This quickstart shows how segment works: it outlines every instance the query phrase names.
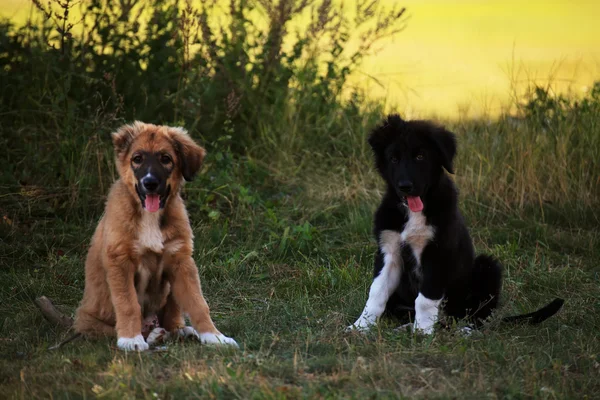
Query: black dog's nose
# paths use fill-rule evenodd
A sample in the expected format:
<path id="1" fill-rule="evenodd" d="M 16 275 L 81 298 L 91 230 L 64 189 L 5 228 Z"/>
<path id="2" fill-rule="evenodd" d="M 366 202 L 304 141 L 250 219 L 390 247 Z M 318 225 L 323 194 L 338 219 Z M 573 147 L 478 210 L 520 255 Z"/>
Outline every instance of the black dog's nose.
<path id="1" fill-rule="evenodd" d="M 402 192 L 406 194 L 410 194 L 413 188 L 413 186 L 412 182 L 408 181 L 400 181 L 398 184 L 398 189 Z"/>
<path id="2" fill-rule="evenodd" d="M 154 177 L 150 175 L 151 176 L 147 176 L 142 179 L 142 184 L 144 187 L 148 192 L 152 192 L 156 190 L 157 189 L 159 185 L 159 180 Z"/>

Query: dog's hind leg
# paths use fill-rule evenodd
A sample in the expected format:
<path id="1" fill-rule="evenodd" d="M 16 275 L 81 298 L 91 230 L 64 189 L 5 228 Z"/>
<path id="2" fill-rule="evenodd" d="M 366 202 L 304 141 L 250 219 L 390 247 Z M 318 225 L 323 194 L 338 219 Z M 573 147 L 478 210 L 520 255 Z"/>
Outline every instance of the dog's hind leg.
<path id="1" fill-rule="evenodd" d="M 176 302 L 172 293 L 168 297 L 165 305 L 161 311 L 160 316 L 161 325 L 170 334 L 175 334 L 183 338 L 196 338 L 200 340 L 200 336 L 194 328 L 190 326 L 186 326 L 182 311 L 178 304 Z"/>
<path id="2" fill-rule="evenodd" d="M 159 315 L 160 326 L 167 330 L 169 332 L 174 332 L 184 327 L 185 323 L 183 316 L 182 310 L 174 299 L 173 292 L 168 297 L 164 306 L 160 312 Z"/>
<path id="3" fill-rule="evenodd" d="M 502 270 L 501 266 L 497 260 L 490 256 L 484 255 L 479 255 L 474 262 L 472 280 L 472 301 L 470 305 L 471 311 L 470 318 L 477 322 L 479 322 L 489 317 L 493 311 L 498 306 L 502 283 Z"/>
<path id="4" fill-rule="evenodd" d="M 95 337 L 100 336 L 113 336 L 116 334 L 115 327 L 106 322 L 101 320 L 97 318 L 91 314 L 85 311 L 80 309 L 77 313 L 74 324 L 74 329 L 79 333 L 83 334 L 87 336 Z"/>

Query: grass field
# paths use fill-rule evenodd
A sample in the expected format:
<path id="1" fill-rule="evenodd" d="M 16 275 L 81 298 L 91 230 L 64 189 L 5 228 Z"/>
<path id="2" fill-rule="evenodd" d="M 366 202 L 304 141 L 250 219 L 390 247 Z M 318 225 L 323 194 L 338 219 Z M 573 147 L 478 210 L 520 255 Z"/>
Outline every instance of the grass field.
<path id="1" fill-rule="evenodd" d="M 80 39 L 47 21 L 23 30 L 0 23 L 0 81 L 0 146 L 7 150 L 0 176 L 0 398 L 173 398 L 504 398 L 593 399 L 600 393 L 600 230 L 600 83 L 577 99 L 532 85 L 528 94 L 506 105 L 515 112 L 492 119 L 456 119 L 444 122 L 459 138 L 455 180 L 461 191 L 460 201 L 478 252 L 490 253 L 503 261 L 505 278 L 501 309 L 483 329 L 468 338 L 445 330 L 427 338 L 394 331 L 395 322 L 386 320 L 368 335 L 343 333 L 364 307 L 376 245 L 371 234 L 372 214 L 383 192 L 373 166 L 365 135 L 383 115 L 383 104 L 348 88 L 348 73 L 357 69 L 338 49 L 346 47 L 345 33 L 323 24 L 321 42 L 308 34 L 296 43 L 306 60 L 276 46 L 281 30 L 275 20 L 265 32 L 254 32 L 241 17 L 213 42 L 192 38 L 201 49 L 196 57 L 186 53 L 185 26 L 176 8 L 151 0 L 155 28 L 142 39 L 131 33 L 137 21 L 109 0 L 90 10 L 89 20 L 98 22 Z M 50 297 L 65 313 L 72 314 L 83 294 L 85 252 L 100 216 L 108 188 L 115 175 L 109 132 L 132 118 L 185 126 L 209 151 L 202 174 L 183 190 L 196 239 L 194 255 L 216 326 L 240 343 L 240 350 L 212 348 L 191 342 L 169 343 L 166 352 L 127 354 L 117 350 L 115 338 L 75 341 L 58 350 L 47 350 L 69 334 L 45 321 L 32 301 L 41 294 Z M 538 326 L 502 326 L 499 317 L 534 310 L 558 296 L 567 300 L 561 313 Z"/>
<path id="2" fill-rule="evenodd" d="M 196 238 L 196 259 L 213 316 L 221 330 L 239 340 L 240 351 L 205 347 L 197 343 L 171 343 L 165 353 L 127 354 L 116 350 L 114 338 L 98 341 L 76 341 L 55 352 L 46 348 L 64 338 L 65 332 L 48 324 L 31 302 L 38 295 L 48 295 L 67 312 L 72 312 L 82 294 L 84 253 L 98 216 L 56 218 L 52 211 L 52 196 L 27 198 L 23 193 L 3 193 L 5 207 L 8 197 L 14 208 L 21 208 L 18 224 L 2 224 L 0 312 L 2 319 L 0 334 L 2 394 L 10 398 L 74 398 L 94 396 L 113 398 L 262 398 L 337 397 L 510 398 L 594 398 L 600 389 L 600 344 L 598 339 L 600 296 L 599 280 L 600 244 L 597 208 L 551 205 L 519 209 L 517 204 L 503 199 L 504 208 L 466 186 L 461 199 L 477 248 L 501 258 L 505 267 L 504 304 L 498 315 L 508 315 L 533 309 L 558 296 L 567 299 L 563 312 L 539 326 L 500 326 L 492 321 L 481 333 L 468 338 L 449 332 L 439 332 L 428 338 L 393 332 L 394 322 L 387 321 L 366 337 L 342 332 L 359 313 L 366 299 L 375 244 L 370 235 L 371 215 L 381 193 L 365 147 L 356 154 L 303 155 L 294 163 L 269 162 L 249 157 L 216 162 L 217 149 L 209 147 L 209 161 L 199 181 L 187 186 L 185 191 Z M 469 134 L 460 135 L 461 149 L 457 181 L 465 183 L 465 153 L 471 152 Z M 205 210 L 207 192 L 220 199 L 210 213 Z M 227 183 L 216 186 L 223 174 L 227 174 Z"/>

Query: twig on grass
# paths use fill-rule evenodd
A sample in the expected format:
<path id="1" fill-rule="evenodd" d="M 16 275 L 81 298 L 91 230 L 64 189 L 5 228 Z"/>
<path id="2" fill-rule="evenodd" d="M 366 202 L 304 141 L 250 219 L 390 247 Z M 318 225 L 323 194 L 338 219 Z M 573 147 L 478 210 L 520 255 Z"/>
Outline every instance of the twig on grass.
<path id="1" fill-rule="evenodd" d="M 59 311 L 53 304 L 50 299 L 45 296 L 42 296 L 35 299 L 35 303 L 42 313 L 45 318 L 50 322 L 57 325 L 67 328 L 71 328 L 73 324 L 73 319 Z"/>

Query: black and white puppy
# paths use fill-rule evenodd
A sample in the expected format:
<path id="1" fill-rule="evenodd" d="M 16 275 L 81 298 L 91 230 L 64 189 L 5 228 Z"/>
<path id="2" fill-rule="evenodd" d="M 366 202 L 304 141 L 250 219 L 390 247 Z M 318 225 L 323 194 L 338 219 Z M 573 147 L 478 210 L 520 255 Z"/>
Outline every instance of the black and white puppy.
<path id="1" fill-rule="evenodd" d="M 459 319 L 467 318 L 476 323 L 488 317 L 497 306 L 502 284 L 501 265 L 491 257 L 485 255 L 475 256 L 472 241 L 458 206 L 458 194 L 453 182 L 443 170 L 453 173 L 453 161 L 456 151 L 456 142 L 454 134 L 427 121 L 403 121 L 399 115 L 391 115 L 371 133 L 368 141 L 374 152 L 376 167 L 387 185 L 387 190 L 375 215 L 374 234 L 379 245 L 374 264 L 374 277 L 364 311 L 358 319 L 349 329 L 367 330 L 385 311 L 400 317 L 413 317 L 414 329 L 426 334 L 432 333 L 441 307 L 447 316 Z M 557 299 L 547 306 L 531 314 L 505 318 L 505 321 L 529 320 L 534 323 L 540 322 L 558 312 L 564 301 Z"/>

